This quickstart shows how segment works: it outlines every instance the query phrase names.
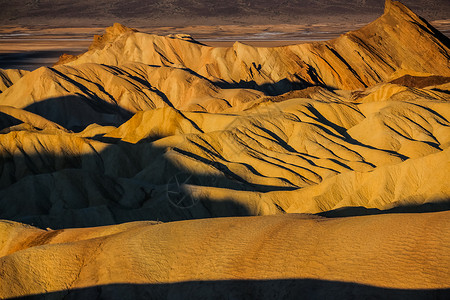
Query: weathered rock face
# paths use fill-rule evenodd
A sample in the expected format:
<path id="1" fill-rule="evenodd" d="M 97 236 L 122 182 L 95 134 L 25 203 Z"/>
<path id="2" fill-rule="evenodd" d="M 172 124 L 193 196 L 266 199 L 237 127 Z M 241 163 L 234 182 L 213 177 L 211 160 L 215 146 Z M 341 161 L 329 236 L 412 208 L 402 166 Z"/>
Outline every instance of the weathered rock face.
<path id="1" fill-rule="evenodd" d="M 39 294 L 57 299 L 65 297 L 175 297 L 212 298 L 217 291 L 231 297 L 297 298 L 296 290 L 312 297 L 391 297 L 418 298 L 444 295 L 450 285 L 448 248 L 450 235 L 448 216 L 450 193 L 450 76 L 448 40 L 398 2 L 388 3 L 384 16 L 363 28 L 327 42 L 272 48 L 255 48 L 237 42 L 232 48 L 212 48 L 196 43 L 191 37 L 182 35 L 162 37 L 140 33 L 117 24 L 95 40 L 89 51 L 78 57 L 65 57 L 58 66 L 28 72 L 9 70 L 0 71 L 0 218 L 11 221 L 0 221 L 0 298 Z M 378 214 L 384 215 L 336 219 L 300 216 L 286 213 L 320 214 L 327 217 Z M 236 219 L 188 220 L 238 216 L 259 216 Z M 100 228 L 66 229 L 62 228 L 112 225 Z M 150 221 L 187 221 L 164 224 Z M 417 214 L 387 214 L 392 212 Z"/>

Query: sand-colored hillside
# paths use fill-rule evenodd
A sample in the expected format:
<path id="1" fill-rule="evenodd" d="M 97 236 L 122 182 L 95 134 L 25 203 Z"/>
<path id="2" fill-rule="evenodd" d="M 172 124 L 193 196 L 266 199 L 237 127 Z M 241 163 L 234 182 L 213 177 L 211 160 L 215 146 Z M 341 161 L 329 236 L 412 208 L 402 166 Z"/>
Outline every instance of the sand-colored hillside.
<path id="1" fill-rule="evenodd" d="M 0 298 L 22 297 L 91 299 L 106 298 L 295 299 L 367 299 L 446 299 L 450 285 L 450 213 L 450 91 L 449 40 L 399 2 L 388 2 L 385 13 L 371 24 L 330 41 L 271 48 L 253 47 L 238 42 L 228 48 L 207 47 L 187 35 L 160 36 L 142 33 L 118 24 L 106 29 L 105 35 L 95 37 L 89 51 L 79 56 L 65 56 L 52 68 L 42 67 L 32 72 L 0 69 Z"/>
<path id="2" fill-rule="evenodd" d="M 0 282 L 0 297 L 5 298 L 27 295 L 47 295 L 53 299 L 71 299 L 104 297 L 110 299 L 152 299 L 169 298 L 226 299 L 230 297 L 249 299 L 348 298 L 381 298 L 418 299 L 445 298 L 450 282 L 450 228 L 448 211 L 439 213 L 371 216 L 339 219 L 328 219 L 302 215 L 295 215 L 197 220 L 160 224 L 141 222 L 87 229 L 42 230 L 6 221 L 0 223 L 3 235 L 0 262 L 2 278 Z"/>
<path id="3" fill-rule="evenodd" d="M 274 93 L 284 92 L 295 86 L 301 86 L 307 84 L 323 84 L 329 87 L 341 89 L 357 89 L 387 80 L 397 70 L 408 70 L 450 76 L 448 50 L 449 39 L 438 32 L 430 25 L 397 1 L 386 8 L 384 15 L 362 29 L 345 34 L 332 41 L 273 48 L 257 48 L 237 42 L 231 48 L 213 48 L 198 44 L 188 36 L 157 36 L 140 33 L 117 24 L 108 30 L 99 44 L 96 40 L 88 52 L 76 58 L 72 62 L 66 57 L 60 62 L 72 65 L 77 65 L 89 62 L 102 63 L 112 65 L 120 65 L 131 61 L 154 65 L 185 67 L 213 81 L 224 81 L 229 83 L 265 85 L 272 84 L 278 89 L 268 91 Z M 415 46 L 410 45 L 411 40 L 415 41 Z"/>
<path id="4" fill-rule="evenodd" d="M 3 129 L 0 141 L 3 160 L 0 197 L 1 217 L 52 227 L 90 226 L 145 219 L 172 220 L 213 216 L 269 214 L 287 211 L 316 213 L 347 206 L 387 209 L 398 206 L 437 203 L 448 200 L 450 122 L 447 84 L 427 87 L 421 89 L 388 83 L 375 86 L 357 93 L 312 88 L 276 97 L 263 96 L 257 91 L 235 90 L 242 100 L 221 113 L 179 110 L 163 103 L 162 107 L 138 112 L 120 127 L 91 125 L 79 133 L 70 133 L 71 124 L 101 123 L 99 104 L 92 105 L 92 116 L 81 105 L 91 102 L 85 89 L 85 98 L 74 99 L 65 110 L 64 98 L 35 102 L 36 109 L 4 108 L 2 112 L 24 123 Z M 194 198 L 197 205 L 175 206 L 167 190 L 180 173 L 192 176 L 180 193 Z M 214 103 L 222 91 L 207 81 L 194 77 L 200 84 L 189 86 L 194 92 L 184 94 L 195 98 L 197 88 L 207 96 L 202 101 Z M 87 70 L 107 68 L 94 65 L 84 65 L 78 69 L 88 78 Z M 125 89 L 127 85 L 104 85 L 103 94 L 110 94 L 106 89 Z M 130 93 L 124 99 L 135 97 L 135 103 L 142 103 L 141 96 Z M 2 95 L 13 95 L 16 91 L 14 85 Z M 247 107 L 246 111 L 234 111 L 237 107 Z M 52 122 L 35 115 L 39 113 L 49 118 Z M 244 94 L 253 97 L 246 104 Z M 118 119 L 120 110 L 110 114 Z M 159 98 L 148 97 L 152 102 Z M 53 114 L 51 108 L 59 113 Z"/>

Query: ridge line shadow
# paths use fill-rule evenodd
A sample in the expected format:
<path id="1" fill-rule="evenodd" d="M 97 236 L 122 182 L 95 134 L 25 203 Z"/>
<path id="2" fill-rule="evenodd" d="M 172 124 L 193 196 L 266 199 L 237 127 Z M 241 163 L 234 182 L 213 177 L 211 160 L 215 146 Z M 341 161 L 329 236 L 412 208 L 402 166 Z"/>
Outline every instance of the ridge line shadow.
<path id="1" fill-rule="evenodd" d="M 245 280 L 222 280 L 200 281 L 188 281 L 173 283 L 141 284 L 118 284 L 98 285 L 89 287 L 37 294 L 5 299 L 25 299 L 29 300 L 36 299 L 403 299 L 407 300 L 422 299 L 447 299 L 450 294 L 450 289 L 446 288 L 440 289 L 406 289 L 386 288 L 350 282 L 310 279 Z"/>

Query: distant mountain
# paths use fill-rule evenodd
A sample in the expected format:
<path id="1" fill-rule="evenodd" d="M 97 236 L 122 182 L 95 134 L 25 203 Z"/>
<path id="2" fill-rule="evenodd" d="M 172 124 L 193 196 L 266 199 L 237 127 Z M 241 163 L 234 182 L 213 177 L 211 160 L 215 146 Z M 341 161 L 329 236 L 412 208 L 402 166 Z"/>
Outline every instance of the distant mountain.
<path id="1" fill-rule="evenodd" d="M 305 17 L 338 18 L 345 20 L 357 20 L 363 16 L 371 15 L 376 16 L 382 12 L 384 4 L 383 0 L 358 0 L 350 1 L 336 0 L 332 1 L 316 0 L 285 0 L 277 1 L 259 0 L 238 0 L 220 1 L 216 0 L 206 1 L 187 0 L 115 1 L 106 0 L 90 1 L 86 0 L 76 1 L 62 0 L 58 1 L 46 0 L 20 0 L 12 1 L 0 0 L 0 24 L 12 24 L 20 22 L 21 25 L 38 23 L 49 24 L 61 24 L 68 25 L 83 20 L 90 23 L 85 25 L 99 25 L 110 24 L 111 20 L 128 23 L 125 21 L 142 22 L 150 24 L 162 24 L 169 25 L 175 23 L 201 24 L 208 21 L 226 23 L 242 22 L 247 23 L 299 23 L 306 22 Z M 442 0 L 407 0 L 403 2 L 420 15 L 430 20 L 445 19 L 449 17 L 450 7 L 450 1 Z"/>

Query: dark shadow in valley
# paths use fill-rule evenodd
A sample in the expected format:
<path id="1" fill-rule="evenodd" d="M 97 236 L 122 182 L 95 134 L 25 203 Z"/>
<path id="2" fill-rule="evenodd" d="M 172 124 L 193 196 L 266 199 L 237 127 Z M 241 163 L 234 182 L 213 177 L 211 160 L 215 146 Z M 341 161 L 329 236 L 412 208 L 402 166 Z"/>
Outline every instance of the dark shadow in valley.
<path id="1" fill-rule="evenodd" d="M 19 69 L 32 71 L 37 69 L 43 66 L 50 67 L 57 61 L 61 55 L 65 53 L 73 55 L 77 55 L 81 53 L 81 51 L 54 50 L 53 50 L 46 51 L 27 51 L 4 53 L 0 53 L 0 69 Z"/>
<path id="2" fill-rule="evenodd" d="M 384 210 L 373 208 L 366 208 L 361 206 L 345 207 L 340 208 L 316 214 L 324 217 L 331 218 L 349 217 L 358 216 L 388 214 L 411 213 L 426 213 L 435 212 L 446 211 L 450 210 L 450 198 L 445 198 L 443 199 L 435 200 L 429 203 L 413 205 L 411 204 L 398 206 L 390 209 Z"/>
<path id="3" fill-rule="evenodd" d="M 258 84 L 253 80 L 249 81 L 243 81 L 232 83 L 222 81 L 214 82 L 212 83 L 222 89 L 251 89 L 263 92 L 268 96 L 277 96 L 293 91 L 297 90 L 301 90 L 312 86 L 311 84 L 306 82 L 307 81 L 295 82 L 291 81 L 286 78 L 274 83 Z"/>
<path id="4" fill-rule="evenodd" d="M 450 82 L 450 77 L 440 76 L 421 76 L 405 75 L 403 76 L 398 78 L 389 82 L 389 83 L 396 84 L 412 88 L 423 88 L 431 86 L 436 86 L 445 84 L 449 82 Z"/>
<path id="5" fill-rule="evenodd" d="M 2 112 L 0 112 L 0 134 L 2 130 L 10 127 L 18 125 L 23 123 L 24 122 L 11 116 Z"/>
<path id="6" fill-rule="evenodd" d="M 31 104 L 24 109 L 27 111 L 32 112 L 75 132 L 80 132 L 88 126 L 95 123 L 104 126 L 112 125 L 113 126 L 119 126 L 130 119 L 133 115 L 131 112 L 117 105 L 105 101 L 97 97 L 87 97 L 81 94 L 64 96 L 51 98 Z"/>
<path id="7" fill-rule="evenodd" d="M 424 299 L 442 300 L 450 297 L 450 289 L 406 289 L 384 288 L 356 283 L 313 279 L 287 279 L 265 280 L 241 280 L 194 281 L 171 283 L 147 284 L 111 284 L 59 291 L 8 299 L 122 299 L 254 299 L 357 299 L 403 299 L 407 300 Z"/>
<path id="8" fill-rule="evenodd" d="M 437 88 L 432 88 L 431 90 L 446 94 L 450 95 L 450 91 Z"/>
<path id="9" fill-rule="evenodd" d="M 249 216 L 257 214 L 254 209 L 238 201 L 234 194 L 241 191 L 262 192 L 281 189 L 282 187 L 250 183 L 211 160 L 203 160 L 199 157 L 187 157 L 203 164 L 205 169 L 214 168 L 219 171 L 219 175 L 213 175 L 191 170 L 167 158 L 166 151 L 175 151 L 176 155 L 184 155 L 180 152 L 171 148 L 158 147 L 151 143 L 143 143 L 133 144 L 116 139 L 99 135 L 90 139 L 108 143 L 107 147 L 101 151 L 97 151 L 86 143 L 86 149 L 93 150 L 83 154 L 74 154 L 67 150 L 61 149 L 65 154 L 51 154 L 45 151 L 47 144 L 52 140 L 41 140 L 35 154 L 19 151 L 0 157 L 0 219 L 6 219 L 20 222 L 43 228 L 49 227 L 54 229 L 78 227 L 88 227 L 117 224 L 134 221 L 157 220 L 165 222 L 192 219 L 237 216 Z M 212 187 L 227 189 L 227 193 L 211 199 L 206 193 L 193 194 L 191 188 L 197 190 Z M 183 176 L 189 180 L 183 181 L 178 180 Z"/>

